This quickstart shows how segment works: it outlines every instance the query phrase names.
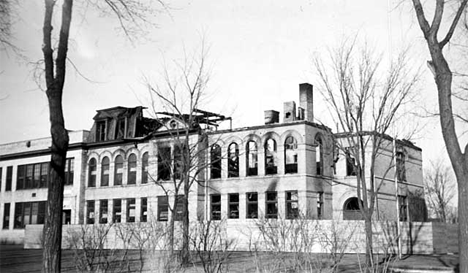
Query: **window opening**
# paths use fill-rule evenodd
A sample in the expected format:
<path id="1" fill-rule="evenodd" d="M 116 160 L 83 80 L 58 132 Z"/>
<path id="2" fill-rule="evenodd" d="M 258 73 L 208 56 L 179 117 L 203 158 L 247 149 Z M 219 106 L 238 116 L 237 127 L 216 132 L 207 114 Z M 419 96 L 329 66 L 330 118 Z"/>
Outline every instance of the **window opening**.
<path id="1" fill-rule="evenodd" d="M 120 199 L 114 199 L 113 206 L 113 222 L 116 223 L 120 223 L 122 220 L 122 200 Z"/>
<path id="2" fill-rule="evenodd" d="M 239 195 L 238 193 L 228 194 L 229 201 L 228 199 L 229 205 L 228 217 L 231 219 L 238 219 L 239 217 Z"/>
<path id="3" fill-rule="evenodd" d="M 266 141 L 265 146 L 265 174 L 269 175 L 276 174 L 277 174 L 277 164 L 276 155 L 277 147 L 276 142 L 275 140 L 270 138 Z"/>
<path id="4" fill-rule="evenodd" d="M 265 217 L 268 218 L 277 218 L 278 214 L 277 197 L 277 192 L 266 192 L 266 213 Z"/>
<path id="5" fill-rule="evenodd" d="M 171 171 L 171 160 L 172 162 L 171 155 L 171 148 L 169 147 L 158 147 L 158 180 L 168 180 L 170 179 Z"/>
<path id="6" fill-rule="evenodd" d="M 146 152 L 143 154 L 142 161 L 142 178 L 141 183 L 144 184 L 148 183 L 148 170 L 149 160 L 149 156 L 148 152 Z"/>
<path id="7" fill-rule="evenodd" d="M 298 192 L 296 191 L 287 191 L 286 194 L 286 215 L 287 219 L 294 219 L 299 217 L 298 198 Z"/>
<path id="8" fill-rule="evenodd" d="M 99 223 L 104 224 L 108 223 L 108 200 L 100 200 L 100 215 Z"/>
<path id="9" fill-rule="evenodd" d="M 257 146 L 255 142 L 255 141 L 252 140 L 247 143 L 247 176 L 254 176 L 258 174 L 257 150 Z"/>
<path id="10" fill-rule="evenodd" d="M 110 165 L 110 161 L 108 157 L 104 157 L 101 164 L 101 186 L 109 186 L 109 175 Z"/>
<path id="11" fill-rule="evenodd" d="M 249 219 L 258 218 L 258 194 L 256 193 L 248 193 L 246 194 L 247 200 L 247 213 L 246 218 L 251 218 Z"/>
<path id="12" fill-rule="evenodd" d="M 148 209 L 147 198 L 142 198 L 141 201 L 141 208 L 140 212 L 141 212 L 140 218 L 140 222 L 147 222 L 148 218 L 147 219 L 148 215 L 147 216 Z"/>
<path id="13" fill-rule="evenodd" d="M 159 196 L 158 199 L 158 221 L 168 221 L 169 205 L 167 196 Z"/>
<path id="14" fill-rule="evenodd" d="M 229 145 L 228 150 L 228 177 L 239 177 L 239 151 L 237 143 L 234 143 L 234 142 Z"/>
<path id="15" fill-rule="evenodd" d="M 89 172 L 88 183 L 88 187 L 95 187 L 96 185 L 96 159 L 92 158 L 89 162 Z"/>
<path id="16" fill-rule="evenodd" d="M 136 180 L 137 164 L 137 158 L 135 154 L 131 154 L 129 157 L 128 162 L 128 175 L 127 184 L 132 185 L 136 184 Z"/>
<path id="17" fill-rule="evenodd" d="M 217 194 L 215 195 L 211 195 L 211 220 L 221 220 L 221 195 Z"/>
<path id="18" fill-rule="evenodd" d="M 295 138 L 291 136 L 288 136 L 285 141 L 285 173 L 297 173 L 298 169 L 298 161 L 297 146 L 297 142 Z"/>
<path id="19" fill-rule="evenodd" d="M 128 199 L 127 200 L 127 205 L 126 218 L 126 222 L 135 222 L 136 214 L 136 202 L 135 198 L 130 198 Z"/>
<path id="20" fill-rule="evenodd" d="M 123 157 L 119 155 L 115 158 L 115 162 L 114 179 L 114 186 L 122 185 L 123 177 Z"/>
<path id="21" fill-rule="evenodd" d="M 217 144 L 213 144 L 211 148 L 211 178 L 213 179 L 217 179 L 221 178 L 221 147 Z"/>
<path id="22" fill-rule="evenodd" d="M 86 224 L 94 224 L 95 222 L 95 202 L 92 200 L 88 200 L 87 203 L 87 211 Z"/>

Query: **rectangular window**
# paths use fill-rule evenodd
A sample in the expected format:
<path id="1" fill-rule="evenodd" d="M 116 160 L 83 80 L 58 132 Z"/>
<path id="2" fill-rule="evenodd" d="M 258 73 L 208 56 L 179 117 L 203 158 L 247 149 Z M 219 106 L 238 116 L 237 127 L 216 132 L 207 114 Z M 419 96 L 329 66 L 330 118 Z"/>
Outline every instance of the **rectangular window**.
<path id="1" fill-rule="evenodd" d="M 317 215 L 318 219 L 322 219 L 323 215 L 323 202 L 324 204 L 323 197 L 323 192 L 318 192 L 317 199 Z"/>
<path id="2" fill-rule="evenodd" d="M 104 224 L 108 223 L 108 200 L 100 200 L 100 211 L 99 218 L 100 216 L 99 222 L 100 224 Z"/>
<path id="3" fill-rule="evenodd" d="M 45 201 L 41 202 L 38 202 L 38 211 L 37 224 L 43 224 L 45 223 L 46 209 L 47 202 Z"/>
<path id="4" fill-rule="evenodd" d="M 251 218 L 249 219 L 258 218 L 258 194 L 256 193 L 246 193 L 247 211 L 246 219 L 247 218 Z"/>
<path id="5" fill-rule="evenodd" d="M 41 168 L 41 164 L 35 164 L 34 167 L 33 184 L 33 188 L 39 188 L 40 184 L 40 178 Z"/>
<path id="6" fill-rule="evenodd" d="M 169 180 L 171 175 L 171 148 L 169 147 L 158 147 L 158 180 Z"/>
<path id="7" fill-rule="evenodd" d="M 44 224 L 45 219 L 45 215 L 46 201 L 39 202 L 34 202 L 16 203 L 15 206 L 14 229 L 20 229 L 24 228 L 28 224 Z"/>
<path id="8" fill-rule="evenodd" d="M 346 148 L 345 152 L 346 156 L 346 175 L 349 176 L 356 176 L 357 167 L 355 158 L 352 156 L 350 150 L 349 152 L 349 148 Z"/>
<path id="9" fill-rule="evenodd" d="M 26 165 L 26 181 L 25 188 L 27 189 L 31 189 L 33 185 L 33 173 L 34 165 Z"/>
<path id="10" fill-rule="evenodd" d="M 406 177 L 405 158 L 405 154 L 402 152 L 397 152 L 396 157 L 396 162 L 397 180 L 400 181 L 406 181 Z"/>
<path id="11" fill-rule="evenodd" d="M 217 194 L 213 195 L 211 195 L 211 220 L 221 220 L 221 195 Z"/>
<path id="12" fill-rule="evenodd" d="M 183 159 L 184 157 L 182 153 L 185 152 L 183 146 L 177 145 L 175 146 L 174 147 L 174 163 L 173 168 L 174 179 L 180 179 L 183 171 L 184 162 Z"/>
<path id="13" fill-rule="evenodd" d="M 298 218 L 299 214 L 298 203 L 298 192 L 296 191 L 287 191 L 286 194 L 286 218 L 289 219 L 293 219 Z"/>
<path id="14" fill-rule="evenodd" d="M 407 196 L 398 195 L 399 209 L 399 220 L 402 221 L 408 221 L 407 208 Z"/>
<path id="15" fill-rule="evenodd" d="M 17 171 L 17 181 L 16 190 L 19 190 L 24 189 L 25 185 L 26 173 L 26 169 L 25 165 L 19 165 Z"/>
<path id="16" fill-rule="evenodd" d="M 68 210 L 63 210 L 62 213 L 62 225 L 70 225 L 71 223 L 71 210 L 67 209 Z"/>
<path id="17" fill-rule="evenodd" d="M 268 218 L 277 218 L 278 214 L 277 197 L 277 192 L 266 192 L 266 210 L 265 208 L 266 213 L 265 217 Z"/>
<path id="18" fill-rule="evenodd" d="M 115 139 L 123 139 L 125 136 L 125 118 L 118 118 L 116 124 L 116 128 Z"/>
<path id="19" fill-rule="evenodd" d="M 142 198 L 141 201 L 141 209 L 140 222 L 147 222 L 147 210 L 148 212 L 147 198 Z"/>
<path id="20" fill-rule="evenodd" d="M 122 219 L 122 200 L 120 199 L 114 199 L 113 206 L 113 222 L 116 223 L 120 223 Z"/>
<path id="21" fill-rule="evenodd" d="M 72 158 L 66 160 L 65 173 L 65 185 L 73 185 L 74 173 L 74 159 Z"/>
<path id="22" fill-rule="evenodd" d="M 96 140 L 99 141 L 105 141 L 107 140 L 106 135 L 106 121 L 98 121 L 100 122 L 96 122 Z"/>
<path id="23" fill-rule="evenodd" d="M 15 206 L 14 227 L 16 229 L 20 229 L 24 228 L 23 221 L 23 203 L 16 203 Z"/>
<path id="24" fill-rule="evenodd" d="M 3 223 L 3 229 L 9 229 L 10 217 L 10 203 L 5 203 L 4 206 Z"/>
<path id="25" fill-rule="evenodd" d="M 2 189 L 2 173 L 3 175 L 2 171 L 3 169 L 4 168 L 0 167 L 0 192 Z"/>
<path id="26" fill-rule="evenodd" d="M 230 199 L 228 200 L 229 204 L 228 209 L 229 209 L 228 213 L 228 217 L 231 219 L 238 219 L 239 217 L 239 194 L 237 193 L 233 193 L 235 194 L 229 194 L 228 198 Z"/>
<path id="27" fill-rule="evenodd" d="M 41 169 L 40 186 L 42 188 L 46 188 L 47 186 L 48 177 L 49 167 L 49 163 L 47 162 L 41 164 Z"/>
<path id="28" fill-rule="evenodd" d="M 126 222 L 135 222 L 136 214 L 136 202 L 135 198 L 130 198 L 128 199 L 127 199 Z"/>
<path id="29" fill-rule="evenodd" d="M 86 203 L 87 207 L 86 220 L 86 224 L 94 224 L 95 222 L 95 202 L 92 200 L 88 200 Z"/>
<path id="30" fill-rule="evenodd" d="M 168 221 L 169 206 L 168 201 L 168 197 L 166 196 L 158 196 L 158 221 Z"/>
<path id="31" fill-rule="evenodd" d="M 12 180 L 13 170 L 13 166 L 9 166 L 7 167 L 6 180 L 6 184 L 5 191 L 11 191 L 12 187 Z"/>

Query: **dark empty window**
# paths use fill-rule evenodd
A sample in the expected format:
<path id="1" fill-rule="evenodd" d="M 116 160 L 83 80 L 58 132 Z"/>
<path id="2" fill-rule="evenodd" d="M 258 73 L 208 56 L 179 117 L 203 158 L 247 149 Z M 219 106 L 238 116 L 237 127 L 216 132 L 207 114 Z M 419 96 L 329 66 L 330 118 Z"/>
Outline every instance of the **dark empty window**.
<path id="1" fill-rule="evenodd" d="M 237 193 L 233 193 L 235 194 L 230 194 L 228 195 L 229 201 L 228 199 L 229 204 L 228 218 L 233 219 L 238 219 L 239 217 L 239 194 Z"/>
<path id="2" fill-rule="evenodd" d="M 315 147 L 316 155 L 316 174 L 319 175 L 323 175 L 323 165 L 324 167 L 323 160 L 323 144 L 322 139 L 320 135 L 317 135 L 315 139 L 316 149 Z"/>
<path id="3" fill-rule="evenodd" d="M 285 143 L 285 173 L 297 173 L 298 169 L 298 159 L 297 146 L 297 142 L 295 138 L 291 136 L 290 136 L 286 138 Z"/>
<path id="4" fill-rule="evenodd" d="M 158 180 L 169 180 L 171 175 L 171 161 L 172 163 L 171 154 L 171 148 L 169 147 L 158 147 Z"/>
<path id="5" fill-rule="evenodd" d="M 158 221 L 168 221 L 169 208 L 168 197 L 166 196 L 158 196 Z"/>
<path id="6" fill-rule="evenodd" d="M 121 139 L 125 137 L 125 118 L 118 118 L 116 124 L 116 128 L 115 139 Z"/>
<path id="7" fill-rule="evenodd" d="M 265 202 L 266 200 L 266 210 L 265 208 L 266 213 L 265 217 L 268 218 L 277 218 L 278 214 L 277 196 L 277 192 L 267 192 Z"/>
<path id="8" fill-rule="evenodd" d="M 106 121 L 100 121 L 96 122 L 96 137 L 97 141 L 106 141 L 107 139 L 106 135 L 107 135 L 106 125 Z"/>
<path id="9" fill-rule="evenodd" d="M 187 152 L 188 152 L 185 148 L 184 150 L 184 145 L 179 144 L 174 146 L 174 167 L 173 172 L 175 180 L 176 179 L 181 179 L 182 174 L 183 174 L 185 169 L 185 165 L 184 160 L 188 160 L 186 151 Z"/>
<path id="10" fill-rule="evenodd" d="M 3 171 L 2 173 L 3 169 L 4 168 L 0 167 L 0 192 L 2 189 L 2 179 Z"/>
<path id="11" fill-rule="evenodd" d="M 119 155 L 115 158 L 115 162 L 114 167 L 115 167 L 114 172 L 114 186 L 121 185 L 122 185 L 123 177 L 123 157 Z"/>
<path id="12" fill-rule="evenodd" d="M 47 162 L 41 164 L 41 168 L 40 185 L 41 188 L 47 187 L 48 177 L 49 167 L 49 163 Z M 65 176 L 66 174 L 66 185 L 72 185 L 73 183 L 73 159 L 69 159 L 69 160 L 67 158 L 67 163 L 70 160 L 71 160 L 71 168 L 71 172 L 67 172 L 67 168 L 65 171 L 66 171 Z M 68 177 L 67 175 L 68 173 Z"/>
<path id="13" fill-rule="evenodd" d="M 405 153 L 403 152 L 397 152 L 396 155 L 396 162 L 397 180 L 400 181 L 406 181 L 406 176 L 405 157 Z"/>
<path id="14" fill-rule="evenodd" d="M 246 219 L 247 218 L 258 218 L 258 194 L 256 193 L 246 193 L 247 211 Z"/>
<path id="15" fill-rule="evenodd" d="M 86 203 L 87 207 L 86 220 L 86 224 L 94 224 L 95 222 L 95 202 L 92 200 L 88 200 Z"/>
<path id="16" fill-rule="evenodd" d="M 323 215 L 323 202 L 324 204 L 323 197 L 323 192 L 318 192 L 317 195 L 317 215 L 318 219 L 322 219 Z"/>
<path id="17" fill-rule="evenodd" d="M 299 218 L 298 197 L 298 192 L 296 191 L 287 191 L 286 194 L 286 218 L 289 219 Z"/>
<path id="18" fill-rule="evenodd" d="M 258 174 L 257 149 L 257 145 L 255 141 L 252 140 L 248 142 L 246 147 L 247 153 L 246 164 L 247 162 L 247 176 L 254 176 Z"/>
<path id="19" fill-rule="evenodd" d="M 239 151 L 237 143 L 231 143 L 228 148 L 228 177 L 239 177 Z"/>
<path id="20" fill-rule="evenodd" d="M 101 186 L 109 186 L 109 182 L 110 166 L 110 161 L 108 157 L 104 157 L 101 164 Z"/>
<path id="21" fill-rule="evenodd" d="M 108 223 L 108 200 L 100 200 L 100 208 L 99 223 L 104 224 Z"/>
<path id="22" fill-rule="evenodd" d="M 221 220 L 221 195 L 217 194 L 213 195 L 211 195 L 211 220 Z"/>
<path id="23" fill-rule="evenodd" d="M 346 175 L 349 176 L 356 176 L 357 170 L 356 160 L 355 159 L 351 152 L 350 148 L 346 148 L 345 150 L 346 160 Z"/>
<path id="24" fill-rule="evenodd" d="M 126 218 L 126 222 L 135 222 L 136 216 L 136 202 L 135 198 L 129 198 L 128 200 L 127 198 L 127 203 Z"/>
<path id="25" fill-rule="evenodd" d="M 89 162 L 88 167 L 88 172 L 89 170 L 88 177 L 88 187 L 95 187 L 96 185 L 96 171 L 97 173 L 96 159 L 92 158 Z"/>
<path id="26" fill-rule="evenodd" d="M 221 178 L 221 162 L 221 147 L 218 145 L 217 144 L 213 144 L 211 148 L 211 177 L 212 179 L 216 179 Z"/>
<path id="27" fill-rule="evenodd" d="M 5 191 L 11 191 L 12 187 L 12 180 L 13 170 L 13 166 L 8 166 L 7 169 L 6 176 L 6 180 Z"/>
<path id="28" fill-rule="evenodd" d="M 113 202 L 113 222 L 116 223 L 120 223 L 122 220 L 122 200 L 120 199 L 114 199 Z"/>
<path id="29" fill-rule="evenodd" d="M 142 184 L 146 184 L 148 181 L 148 172 L 149 160 L 149 156 L 148 152 L 146 152 L 143 154 L 142 161 L 142 178 L 141 182 Z"/>
<path id="30" fill-rule="evenodd" d="M 143 198 L 141 199 L 140 222 L 147 222 L 148 218 L 148 209 L 147 198 Z"/>
<path id="31" fill-rule="evenodd" d="M 407 198 L 406 196 L 398 195 L 399 211 L 399 221 L 408 221 L 408 215 L 407 210 L 408 206 L 407 202 Z"/>
<path id="32" fill-rule="evenodd" d="M 276 153 L 277 147 L 276 142 L 275 140 L 270 138 L 265 143 L 265 174 L 269 175 L 273 174 L 277 174 L 277 166 Z"/>
<path id="33" fill-rule="evenodd" d="M 136 184 L 137 168 L 137 158 L 135 154 L 131 154 L 129 157 L 128 162 L 128 175 L 127 184 Z"/>
<path id="34" fill-rule="evenodd" d="M 3 229 L 9 229 L 10 217 L 10 203 L 5 203 L 4 206 L 3 223 Z"/>

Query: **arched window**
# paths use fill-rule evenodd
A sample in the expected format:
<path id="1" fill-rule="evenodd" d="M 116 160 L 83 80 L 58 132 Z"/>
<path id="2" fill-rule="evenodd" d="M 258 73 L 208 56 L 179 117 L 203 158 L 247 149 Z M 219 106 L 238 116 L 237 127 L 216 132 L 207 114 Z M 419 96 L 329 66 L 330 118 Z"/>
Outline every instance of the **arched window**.
<path id="1" fill-rule="evenodd" d="M 343 220 L 363 220 L 363 216 L 359 208 L 359 199 L 356 197 L 351 197 L 345 201 L 343 208 Z M 362 206 L 362 202 L 361 200 L 361 204 Z"/>
<path id="2" fill-rule="evenodd" d="M 136 184 L 137 163 L 137 158 L 135 154 L 131 154 L 128 159 L 128 177 L 127 184 L 129 185 Z"/>
<path id="3" fill-rule="evenodd" d="M 316 150 L 316 175 L 323 175 L 323 165 L 324 167 L 323 160 L 323 144 L 322 139 L 320 135 L 316 135 L 315 140 L 316 147 L 315 152 Z"/>
<path id="4" fill-rule="evenodd" d="M 214 179 L 221 178 L 221 148 L 219 145 L 215 144 L 213 144 L 211 148 L 211 157 L 210 155 L 211 163 L 211 178 Z"/>
<path id="5" fill-rule="evenodd" d="M 286 138 L 284 147 L 285 149 L 285 173 L 297 173 L 298 169 L 298 161 L 297 146 L 297 142 L 295 138 L 291 136 L 290 136 Z"/>
<path id="6" fill-rule="evenodd" d="M 270 138 L 265 143 L 265 174 L 269 175 L 273 174 L 277 174 L 277 166 L 276 153 L 277 147 L 276 142 L 275 140 Z"/>
<path id="7" fill-rule="evenodd" d="M 109 186 L 109 176 L 110 162 L 108 157 L 104 157 L 101 164 L 101 186 Z"/>
<path id="8" fill-rule="evenodd" d="M 228 147 L 228 177 L 239 177 L 239 151 L 237 143 L 233 142 Z"/>
<path id="9" fill-rule="evenodd" d="M 146 184 L 148 181 L 148 170 L 149 160 L 149 156 L 148 152 L 146 152 L 143 154 L 142 161 L 142 178 L 141 182 L 142 184 Z"/>
<path id="10" fill-rule="evenodd" d="M 246 160 L 247 166 L 247 176 L 254 176 L 258 174 L 258 163 L 257 150 L 257 146 L 255 141 L 252 140 L 247 143 L 246 149 L 247 151 L 246 157 L 247 156 Z"/>
<path id="11" fill-rule="evenodd" d="M 92 158 L 89 162 L 89 172 L 88 183 L 88 187 L 95 187 L 96 185 L 96 174 L 97 166 L 96 159 Z"/>
<path id="12" fill-rule="evenodd" d="M 114 179 L 114 186 L 121 185 L 122 185 L 123 173 L 123 160 L 122 156 L 118 155 L 115 159 Z"/>

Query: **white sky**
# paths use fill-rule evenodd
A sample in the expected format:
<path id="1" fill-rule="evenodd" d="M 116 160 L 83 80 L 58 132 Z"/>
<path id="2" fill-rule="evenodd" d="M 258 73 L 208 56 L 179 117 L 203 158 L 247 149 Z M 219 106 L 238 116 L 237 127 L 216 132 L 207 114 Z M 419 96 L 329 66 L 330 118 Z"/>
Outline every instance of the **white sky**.
<path id="1" fill-rule="evenodd" d="M 132 45 L 116 29 L 117 23 L 88 10 L 83 20 L 82 10 L 74 9 L 69 57 L 84 75 L 95 82 L 87 82 L 68 64 L 63 101 L 66 125 L 70 130 L 91 129 L 95 110 L 120 105 L 130 107 L 139 105 L 150 106 L 142 78 L 144 74 L 156 82 L 164 61 L 181 60 L 183 50 L 192 51 L 198 48 L 203 33 L 210 46 L 210 54 L 208 60 L 212 68 L 211 81 L 209 87 L 212 93 L 211 99 L 203 108 L 207 110 L 233 116 L 235 128 L 263 124 L 263 111 L 271 109 L 282 111 L 283 101 L 298 100 L 298 84 L 305 82 L 313 83 L 317 80 L 312 73 L 311 58 L 314 54 L 326 54 L 327 47 L 332 47 L 344 37 L 358 35 L 385 52 L 386 57 L 397 53 L 401 48 L 409 46 L 416 66 L 423 66 L 425 85 L 421 86 L 422 100 L 419 104 L 431 107 L 436 106 L 436 91 L 432 76 L 425 65 L 428 53 L 410 5 L 396 7 L 399 1 L 351 0 L 244 1 L 208 0 L 186 1 L 170 1 L 170 15 L 164 12 L 154 15 L 154 21 L 159 27 L 150 31 L 147 36 L 149 40 Z M 9 53 L 0 52 L 0 143 L 5 143 L 48 136 L 49 132 L 48 110 L 46 97 L 33 80 L 33 67 Z M 17 43 L 31 62 L 41 60 L 43 1 L 21 1 L 20 19 L 13 30 Z M 422 119 L 415 122 L 424 125 L 423 129 L 414 141 L 422 148 L 425 163 L 442 155 L 447 158 L 437 119 Z M 315 92 L 314 115 L 325 121 L 328 113 L 317 91 Z M 466 124 L 459 132 L 468 130 Z M 58 14 L 61 10 L 58 5 L 55 10 Z M 333 124 L 326 124 L 333 129 Z"/>

